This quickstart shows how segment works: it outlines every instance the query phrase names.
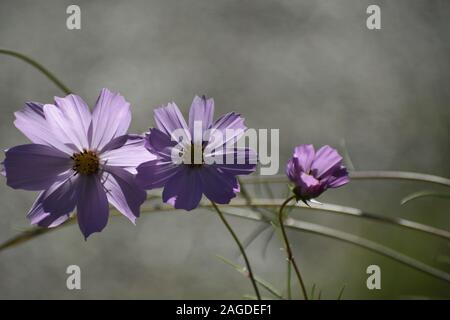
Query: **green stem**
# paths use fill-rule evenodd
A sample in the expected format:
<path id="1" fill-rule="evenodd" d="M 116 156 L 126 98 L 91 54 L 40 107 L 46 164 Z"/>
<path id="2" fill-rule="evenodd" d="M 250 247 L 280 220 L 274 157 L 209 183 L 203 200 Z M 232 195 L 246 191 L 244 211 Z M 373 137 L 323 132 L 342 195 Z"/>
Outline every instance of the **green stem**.
<path id="1" fill-rule="evenodd" d="M 258 300 L 261 300 L 261 297 L 250 265 L 249 260 L 245 252 L 245 250 L 232 228 L 225 218 L 223 214 L 216 204 L 215 203 L 211 201 L 212 205 L 217 212 L 220 218 L 224 224 L 235 241 L 243 257 L 248 271 L 248 275 L 254 288 L 255 293 Z"/>
<path id="2" fill-rule="evenodd" d="M 287 204 L 291 201 L 295 199 L 295 196 L 291 196 L 284 201 L 280 208 L 278 216 L 280 226 L 282 233 L 283 238 L 286 252 L 288 261 L 292 264 L 293 267 L 299 282 L 305 300 L 308 300 L 308 298 L 305 286 L 301 275 L 292 252 L 290 245 L 284 225 L 283 216 L 283 210 Z"/>
<path id="3" fill-rule="evenodd" d="M 290 300 L 292 299 L 291 282 L 291 265 L 289 261 L 287 261 L 287 296 L 288 300 Z"/>
<path id="4" fill-rule="evenodd" d="M 418 271 L 431 276 L 437 279 L 450 283 L 450 274 L 433 267 L 378 243 L 361 237 L 321 225 L 298 220 L 289 217 L 285 222 L 285 226 L 294 230 L 309 233 L 348 243 L 376 253 Z M 69 226 L 74 225 L 76 221 L 76 217 L 71 217 L 68 221 L 56 228 L 50 228 L 32 227 L 11 238 L 0 245 L 0 252 L 13 247 L 27 242 L 38 237 L 63 228 Z M 244 210 L 234 211 L 224 211 L 225 214 L 253 221 L 257 221 L 268 222 L 268 219 L 253 211 L 249 210 Z M 158 205 L 141 209 L 141 213 L 152 213 L 171 212 L 175 209 L 168 205 Z M 117 210 L 111 209 L 113 217 L 122 215 Z M 202 207 L 208 208 L 212 206 L 208 202 L 200 205 Z M 228 205 L 227 209 L 234 209 Z M 269 206 L 275 206 L 275 203 Z"/>
<path id="5" fill-rule="evenodd" d="M 6 49 L 0 49 L 0 54 L 3 54 L 15 57 L 29 64 L 38 70 L 42 73 L 50 80 L 60 89 L 66 94 L 70 94 L 71 90 L 66 86 L 48 70 L 43 66 L 36 61 L 29 57 L 25 55 L 18 52 Z"/>
<path id="6" fill-rule="evenodd" d="M 445 186 L 450 188 L 450 179 L 438 176 L 413 172 L 395 171 L 351 171 L 349 172 L 351 180 L 371 180 L 375 179 L 415 181 L 431 183 Z M 266 176 L 263 178 L 256 178 L 253 176 L 242 177 L 242 181 L 248 184 L 263 183 L 284 183 L 289 182 L 285 175 L 274 175 L 272 176 Z"/>

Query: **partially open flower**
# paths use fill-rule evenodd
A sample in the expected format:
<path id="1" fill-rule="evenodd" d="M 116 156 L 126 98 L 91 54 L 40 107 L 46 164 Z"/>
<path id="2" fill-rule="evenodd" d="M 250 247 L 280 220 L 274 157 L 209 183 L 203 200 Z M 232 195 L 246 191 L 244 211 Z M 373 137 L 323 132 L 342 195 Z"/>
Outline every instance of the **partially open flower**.
<path id="1" fill-rule="evenodd" d="M 298 145 L 294 150 L 293 156 L 289 160 L 286 166 L 286 173 L 291 182 L 295 185 L 293 190 L 298 200 L 306 201 L 317 197 L 329 188 L 336 188 L 346 184 L 350 181 L 347 170 L 342 164 L 342 158 L 336 150 L 327 145 L 323 146 L 316 152 L 313 145 Z"/>

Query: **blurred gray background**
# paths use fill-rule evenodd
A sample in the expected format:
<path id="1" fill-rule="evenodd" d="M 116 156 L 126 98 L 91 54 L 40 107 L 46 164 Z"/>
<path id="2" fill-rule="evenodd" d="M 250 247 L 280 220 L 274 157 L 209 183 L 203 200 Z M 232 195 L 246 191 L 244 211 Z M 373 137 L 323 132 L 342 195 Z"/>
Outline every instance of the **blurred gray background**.
<path id="1" fill-rule="evenodd" d="M 0 0 L 0 47 L 17 50 L 33 57 L 56 74 L 66 85 L 92 105 L 103 86 L 121 92 L 133 106 L 132 131 L 141 132 L 153 125 L 153 108 L 173 100 L 186 112 L 195 93 L 215 97 L 217 116 L 235 109 L 246 117 L 248 126 L 256 128 L 280 128 L 281 173 L 294 146 L 301 143 L 328 144 L 338 147 L 344 138 L 356 169 L 399 170 L 415 171 L 449 177 L 450 91 L 450 1 L 273 0 L 157 1 L 26 1 Z M 219 254 L 239 262 L 234 244 L 216 215 L 203 209 L 188 213 L 180 211 L 142 215 L 135 228 L 124 218 L 112 218 L 103 233 L 93 235 L 86 243 L 76 226 L 66 227 L 9 250 L 0 253 L 0 298 L 47 298 L 180 299 L 241 298 L 244 293 L 252 294 L 250 282 L 215 257 Z M 334 299 L 345 283 L 344 298 L 450 298 L 450 285 L 358 247 L 314 235 L 290 232 L 296 255 L 309 288 L 314 282 L 322 291 L 323 298 Z M 420 183 L 385 181 L 355 181 L 346 187 L 331 191 L 321 197 L 322 201 L 357 207 L 389 216 L 398 216 L 450 230 L 450 200 L 425 199 L 400 207 L 400 199 L 412 192 L 425 189 L 444 191 L 439 187 Z M 23 62 L 9 56 L 0 56 L 0 146 L 4 149 L 29 142 L 13 125 L 14 113 L 28 100 L 51 102 L 54 95 L 64 95 L 39 72 Z M 292 216 L 336 228 L 377 241 L 448 272 L 449 243 L 420 233 L 325 213 L 299 210 Z M 8 189 L 3 180 L 0 186 L 0 242 L 29 227 L 25 216 L 36 194 Z M 249 252 L 255 272 L 283 290 L 285 282 L 285 260 L 276 236 L 269 243 L 266 257 L 262 253 L 269 231 L 250 245 Z M 382 268 L 382 291 L 369 291 L 366 287 L 366 266 L 376 264 Z M 66 290 L 66 266 L 78 264 L 82 270 L 82 291 Z M 380 4 L 383 29 L 371 32 L 365 27 L 368 4 Z M 81 6 L 82 30 L 66 30 L 66 7 L 71 3 Z M 230 218 L 240 237 L 245 238 L 257 227 L 257 223 Z"/>

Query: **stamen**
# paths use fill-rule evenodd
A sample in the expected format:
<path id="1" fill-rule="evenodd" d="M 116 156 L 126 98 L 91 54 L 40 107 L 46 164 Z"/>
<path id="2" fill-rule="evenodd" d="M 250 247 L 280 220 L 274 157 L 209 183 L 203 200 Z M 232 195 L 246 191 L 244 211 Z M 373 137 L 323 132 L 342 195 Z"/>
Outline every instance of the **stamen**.
<path id="1" fill-rule="evenodd" d="M 71 158 L 74 162 L 72 169 L 77 172 L 75 174 L 81 173 L 79 174 L 89 175 L 97 173 L 99 168 L 100 160 L 96 153 L 92 151 L 84 150 L 80 153 L 75 153 Z"/>

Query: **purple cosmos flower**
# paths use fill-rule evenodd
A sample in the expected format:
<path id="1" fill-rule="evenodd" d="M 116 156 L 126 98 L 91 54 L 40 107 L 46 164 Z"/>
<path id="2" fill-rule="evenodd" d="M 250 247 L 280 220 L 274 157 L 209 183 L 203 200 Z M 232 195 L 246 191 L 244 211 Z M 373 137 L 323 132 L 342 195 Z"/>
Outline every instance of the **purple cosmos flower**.
<path id="1" fill-rule="evenodd" d="M 126 135 L 131 119 L 130 104 L 119 94 L 103 89 L 100 94 L 92 115 L 86 103 L 79 97 L 71 94 L 63 98 L 55 97 L 55 105 L 28 102 L 23 110 L 15 113 L 16 119 L 14 123 L 33 143 L 14 147 L 6 151 L 6 157 L 3 164 L 8 185 L 15 189 L 41 191 L 27 216 L 33 224 L 45 227 L 55 227 L 67 220 L 76 206 L 79 226 L 86 239 L 91 233 L 101 231 L 107 224 L 109 213 L 109 202 L 134 223 L 139 214 L 139 208 L 146 198 L 146 192 L 135 183 L 135 167 L 141 163 L 156 158 L 144 148 L 144 138 L 136 135 Z"/>
<path id="2" fill-rule="evenodd" d="M 327 145 L 323 146 L 319 150 L 315 151 L 313 145 L 305 145 L 296 146 L 292 158 L 289 159 L 286 168 L 286 173 L 289 179 L 295 184 L 294 191 L 298 200 L 305 201 L 317 197 L 329 188 L 336 188 L 350 182 L 347 170 L 342 164 L 342 158 L 336 150 Z"/>
<path id="3" fill-rule="evenodd" d="M 172 205 L 176 208 L 191 210 L 197 207 L 203 194 L 210 200 L 220 204 L 227 204 L 239 191 L 239 184 L 235 176 L 252 173 L 256 168 L 256 155 L 250 148 L 237 148 L 235 143 L 244 133 L 246 129 L 243 118 L 238 114 L 232 112 L 225 115 L 213 122 L 214 106 L 214 100 L 196 96 L 192 103 L 189 114 L 189 126 L 185 121 L 179 109 L 174 103 L 170 103 L 166 106 L 155 109 L 154 116 L 158 128 L 151 129 L 146 137 L 146 146 L 153 154 L 157 155 L 157 159 L 141 164 L 137 169 L 137 181 L 146 189 L 164 187 L 163 195 L 163 201 Z M 180 155 L 179 160 L 173 155 Z"/>

